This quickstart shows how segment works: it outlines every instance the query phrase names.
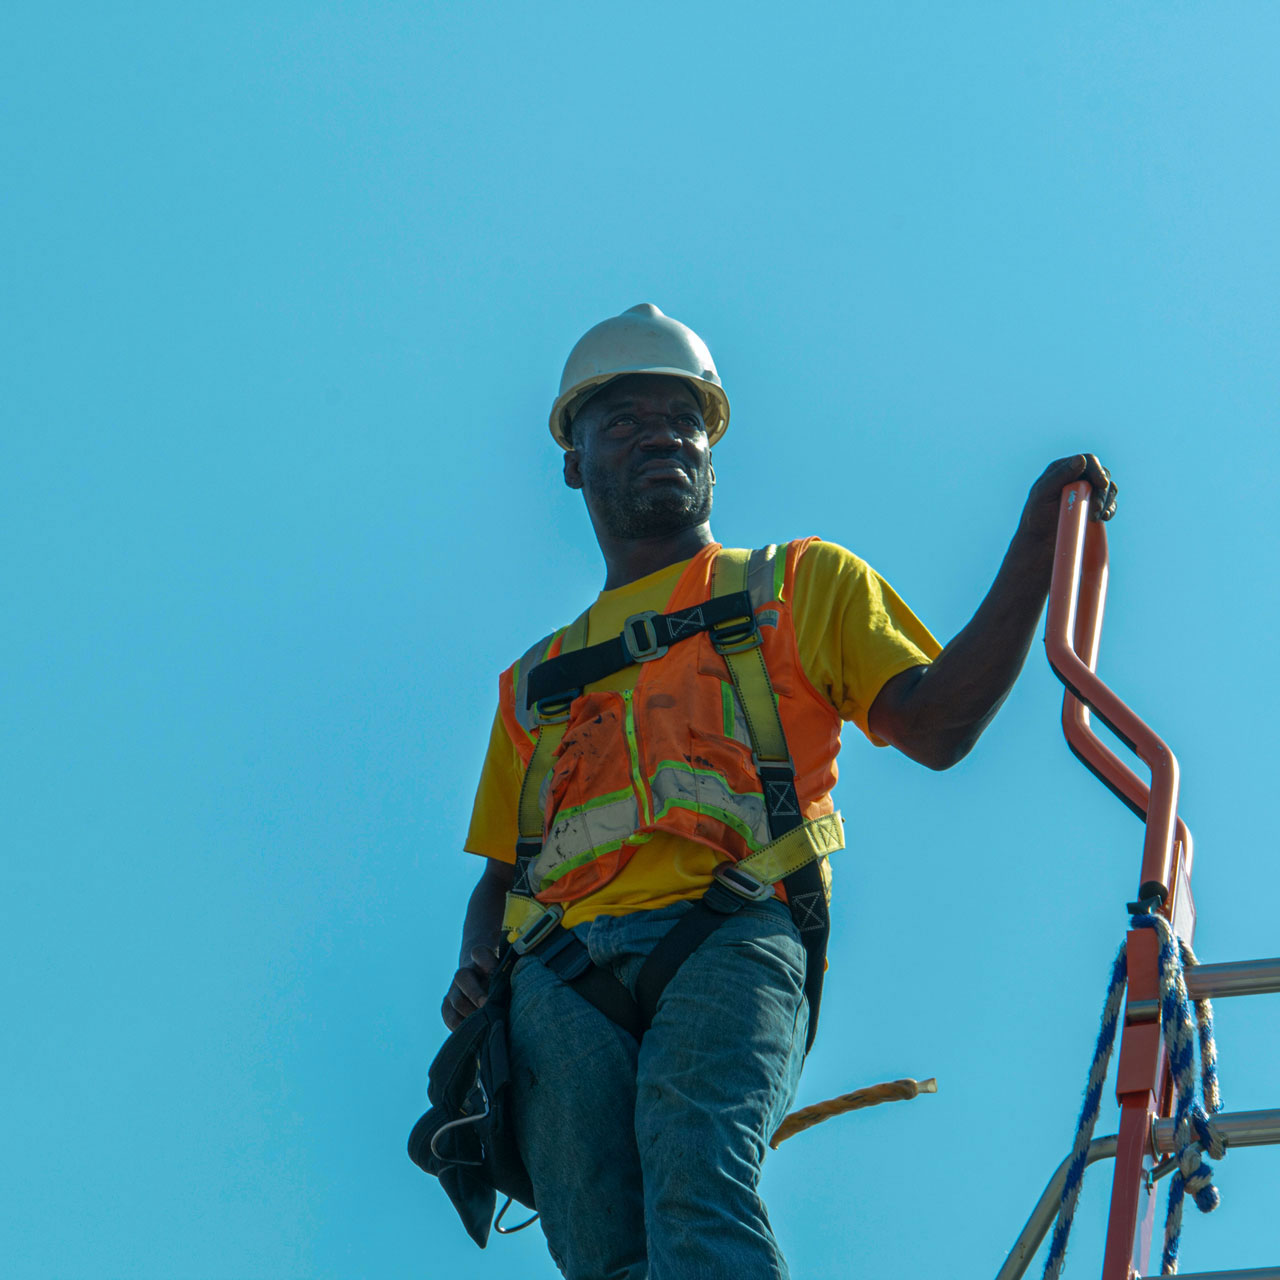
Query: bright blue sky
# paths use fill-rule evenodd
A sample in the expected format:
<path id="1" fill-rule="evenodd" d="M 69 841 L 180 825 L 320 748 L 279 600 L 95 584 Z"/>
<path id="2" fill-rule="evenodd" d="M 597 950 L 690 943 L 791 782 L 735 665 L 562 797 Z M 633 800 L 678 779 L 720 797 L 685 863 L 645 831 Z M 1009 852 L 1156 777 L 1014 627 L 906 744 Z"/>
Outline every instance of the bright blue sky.
<path id="1" fill-rule="evenodd" d="M 996 569 L 1028 486 L 1052 457 L 1093 448 L 1121 482 L 1102 673 L 1170 740 L 1184 764 L 1183 811 L 1197 837 L 1198 950 L 1211 961 L 1280 954 L 1274 907 L 1277 566 L 1280 16 L 1272 4 L 655 5 L 25 5 L 0 19 L 4 431 L 0 442 L 3 890 L 5 1103 L 0 1254 L 14 1277 L 553 1276 L 535 1232 L 475 1251 L 437 1188 L 406 1160 L 475 861 L 459 852 L 501 667 L 598 590 L 603 574 L 579 498 L 562 487 L 545 419 L 565 354 L 589 324 L 645 299 L 696 327 L 713 349 L 734 408 L 718 457 L 717 536 L 742 546 L 818 532 L 868 557 L 945 640 L 965 623 Z M 1068 754 L 1057 727 L 1059 692 L 1037 644 L 1020 685 L 975 755 L 941 777 L 848 735 L 838 799 L 848 819 L 821 1036 L 801 1088 L 804 1103 L 896 1075 L 938 1076 L 940 1095 L 829 1124 L 785 1146 L 766 1169 L 766 1197 L 797 1276 L 992 1276 L 1071 1135 L 1106 979 L 1140 863 L 1141 828 Z M 1280 1262 L 1276 1151 L 1236 1151 L 1222 1163 L 1220 1212 L 1187 1217 L 1184 1270 Z M 1272 998 L 1219 1005 L 1222 1080 L 1229 1108 L 1274 1107 L 1280 1021 Z M 1097 1274 L 1108 1171 L 1087 1182 L 1069 1275 Z"/>

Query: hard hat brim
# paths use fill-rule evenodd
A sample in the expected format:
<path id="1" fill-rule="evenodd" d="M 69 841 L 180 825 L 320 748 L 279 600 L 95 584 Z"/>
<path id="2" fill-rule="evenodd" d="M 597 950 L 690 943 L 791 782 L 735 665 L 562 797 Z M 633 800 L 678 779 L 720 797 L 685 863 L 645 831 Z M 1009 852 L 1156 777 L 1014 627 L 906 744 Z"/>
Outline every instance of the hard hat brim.
<path id="1" fill-rule="evenodd" d="M 582 404 L 604 386 L 619 378 L 641 373 L 675 377 L 691 385 L 699 396 L 710 445 L 715 445 L 727 430 L 730 410 L 727 397 L 722 387 L 682 369 L 670 367 L 650 367 L 621 371 L 613 371 L 583 380 L 563 392 L 553 404 L 549 423 L 552 436 L 565 451 L 573 449 L 567 434 L 570 421 Z"/>

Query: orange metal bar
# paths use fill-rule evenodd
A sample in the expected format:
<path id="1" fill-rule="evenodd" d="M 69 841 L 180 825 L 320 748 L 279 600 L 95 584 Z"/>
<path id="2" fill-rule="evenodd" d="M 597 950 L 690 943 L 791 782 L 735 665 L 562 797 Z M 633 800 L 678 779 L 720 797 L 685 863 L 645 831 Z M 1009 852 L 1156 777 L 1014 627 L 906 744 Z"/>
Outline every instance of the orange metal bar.
<path id="1" fill-rule="evenodd" d="M 1131 1094 L 1122 1098 L 1112 1196 L 1105 1240 L 1102 1280 L 1126 1280 L 1149 1274 L 1150 1249 L 1156 1198 L 1146 1189 L 1146 1174 L 1154 1162 L 1150 1153 L 1152 1126 L 1157 1113 L 1148 1105 L 1147 1095 Z"/>
<path id="2" fill-rule="evenodd" d="M 1046 629 L 1046 646 L 1051 666 L 1067 688 L 1063 706 L 1063 730 L 1073 754 L 1146 823 L 1139 898 L 1160 894 L 1162 909 L 1185 940 L 1190 943 L 1196 918 L 1189 880 L 1193 851 L 1190 833 L 1177 814 L 1179 767 L 1170 749 L 1095 675 L 1108 577 L 1107 543 L 1104 525 L 1088 520 L 1090 485 L 1080 481 L 1063 490 Z M 1125 1021 L 1116 1083 L 1121 1112 L 1102 1280 L 1124 1280 L 1147 1272 L 1155 1204 L 1145 1178 L 1153 1163 L 1152 1125 L 1171 1110 L 1173 1093 L 1158 1023 Z M 1149 930 L 1131 930 L 1126 939 L 1130 1002 L 1158 1000 L 1158 941 Z M 1145 783 L 1096 736 L 1089 721 L 1091 709 L 1151 769 L 1151 784 Z"/>
<path id="3" fill-rule="evenodd" d="M 1150 788 L 1093 733 L 1088 706 L 1068 690 L 1063 701 L 1063 729 L 1070 748 L 1092 771 L 1097 765 L 1106 776 L 1101 780 L 1115 792 L 1115 781 L 1124 779 L 1119 798 L 1145 822 L 1150 803 Z M 1092 672 L 1096 673 L 1109 575 L 1106 537 L 1103 525 L 1094 525 L 1095 534 L 1086 533 L 1080 585 L 1076 593 L 1073 652 Z M 1181 847 L 1179 855 L 1184 875 L 1190 877 L 1193 854 L 1192 838 L 1183 820 L 1177 817 L 1175 840 Z"/>
<path id="4" fill-rule="evenodd" d="M 1102 523 L 1088 521 L 1090 485 L 1083 481 L 1065 487 L 1062 498 L 1045 639 L 1050 664 L 1071 694 L 1090 708 L 1152 771 L 1149 789 L 1098 740 L 1085 721 L 1067 739 L 1084 764 L 1147 823 L 1139 894 L 1140 898 L 1158 890 L 1167 904 L 1172 901 L 1174 885 L 1174 838 L 1177 825 L 1178 763 L 1167 745 L 1096 676 L 1090 664 L 1075 648 L 1078 625 L 1091 639 L 1085 653 L 1095 661 L 1107 575 L 1106 533 Z M 1078 616 L 1079 601 L 1085 601 L 1083 614 Z"/>

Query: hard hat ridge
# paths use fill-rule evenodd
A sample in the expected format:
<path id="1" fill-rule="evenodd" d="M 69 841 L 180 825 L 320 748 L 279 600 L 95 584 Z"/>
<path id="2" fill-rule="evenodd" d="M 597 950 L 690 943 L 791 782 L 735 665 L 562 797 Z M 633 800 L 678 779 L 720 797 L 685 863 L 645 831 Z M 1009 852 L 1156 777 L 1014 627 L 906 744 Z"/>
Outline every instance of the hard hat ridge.
<path id="1" fill-rule="evenodd" d="M 693 330 L 666 315 L 653 303 L 641 303 L 592 327 L 579 340 L 568 357 L 550 417 L 550 432 L 563 449 L 571 449 L 567 428 L 573 416 L 591 395 L 615 378 L 629 374 L 654 374 L 678 377 L 686 381 L 700 398 L 710 443 L 714 444 L 726 431 L 729 418 L 729 404 L 708 348 Z"/>

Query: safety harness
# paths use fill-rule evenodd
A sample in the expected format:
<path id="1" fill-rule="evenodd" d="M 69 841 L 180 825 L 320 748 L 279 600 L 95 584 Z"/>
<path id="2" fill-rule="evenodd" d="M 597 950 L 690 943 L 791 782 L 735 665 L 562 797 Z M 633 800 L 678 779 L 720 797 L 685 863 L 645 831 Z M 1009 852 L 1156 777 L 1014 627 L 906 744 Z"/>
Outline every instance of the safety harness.
<path id="1" fill-rule="evenodd" d="M 760 627 L 751 584 L 771 580 L 775 546 L 754 550 L 719 550 L 713 570 L 711 598 L 701 604 L 663 615 L 648 611 L 628 617 L 619 636 L 587 647 L 587 612 L 565 630 L 559 655 L 537 664 L 527 675 L 526 708 L 534 713 L 538 732 L 520 793 L 514 883 L 506 901 L 503 925 L 507 945 L 519 956 L 535 954 L 565 982 L 638 1040 L 652 1022 L 662 991 L 683 962 L 716 928 L 745 904 L 772 898 L 780 881 L 806 953 L 805 991 L 810 1009 L 806 1053 L 816 1033 L 830 921 L 820 860 L 844 845 L 842 821 L 838 812 L 806 820 L 795 787 L 795 771 L 763 653 Z M 542 847 L 544 824 L 542 792 L 569 721 L 571 704 L 588 685 L 628 666 L 660 659 L 672 646 L 704 632 L 726 664 L 744 714 L 764 800 L 770 842 L 744 858 L 716 866 L 712 885 L 652 950 L 637 978 L 635 996 L 609 971 L 594 964 L 580 938 L 562 927 L 563 905 L 539 903 L 534 897 L 529 872 Z"/>

